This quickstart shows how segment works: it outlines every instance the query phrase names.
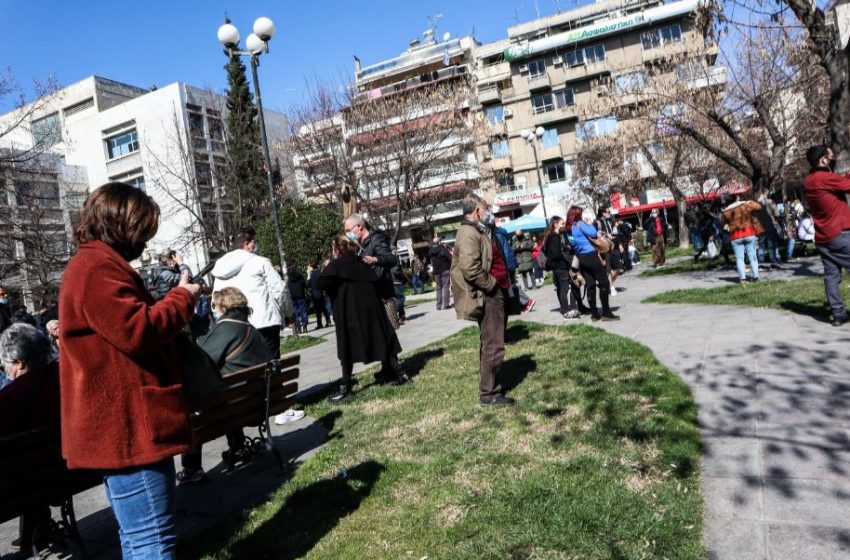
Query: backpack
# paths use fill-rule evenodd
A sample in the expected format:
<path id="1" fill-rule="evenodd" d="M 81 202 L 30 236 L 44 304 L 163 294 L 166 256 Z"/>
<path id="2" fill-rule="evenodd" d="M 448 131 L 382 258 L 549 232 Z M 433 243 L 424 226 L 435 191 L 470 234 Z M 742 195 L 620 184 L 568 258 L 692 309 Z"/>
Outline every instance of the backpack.
<path id="1" fill-rule="evenodd" d="M 540 248 L 538 252 L 537 261 L 540 267 L 545 270 L 549 270 L 549 267 L 547 265 L 547 257 L 545 252 L 546 250 L 546 243 L 542 243 Z"/>

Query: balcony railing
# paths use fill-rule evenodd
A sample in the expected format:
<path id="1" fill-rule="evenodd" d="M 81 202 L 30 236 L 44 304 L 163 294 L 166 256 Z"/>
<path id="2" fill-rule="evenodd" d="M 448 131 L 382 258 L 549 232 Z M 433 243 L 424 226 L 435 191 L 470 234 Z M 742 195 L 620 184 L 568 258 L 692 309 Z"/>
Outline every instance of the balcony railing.
<path id="1" fill-rule="evenodd" d="M 478 88 L 478 95 L 480 103 L 485 103 L 497 101 L 501 101 L 501 92 L 496 84 L 487 84 L 489 85 L 482 86 Z"/>
<path id="2" fill-rule="evenodd" d="M 539 75 L 533 76 L 529 75 L 528 80 L 528 87 L 530 91 L 548 88 L 551 87 L 551 79 L 548 73 L 544 73 Z"/>
<path id="3" fill-rule="evenodd" d="M 568 105 L 548 111 L 535 113 L 532 110 L 532 115 L 535 126 L 542 124 L 578 118 L 577 105 Z"/>
<path id="4" fill-rule="evenodd" d="M 435 82 L 462 75 L 467 75 L 467 65 L 460 65 L 446 68 L 385 86 L 361 92 L 355 96 L 357 100 L 368 99 L 374 99 L 420 86 L 426 84 Z"/>

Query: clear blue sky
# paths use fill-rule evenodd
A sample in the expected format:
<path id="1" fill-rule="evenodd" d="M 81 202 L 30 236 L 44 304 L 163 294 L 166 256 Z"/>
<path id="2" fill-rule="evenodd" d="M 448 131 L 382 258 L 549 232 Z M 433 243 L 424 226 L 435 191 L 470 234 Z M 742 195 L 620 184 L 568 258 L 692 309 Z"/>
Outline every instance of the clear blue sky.
<path id="1" fill-rule="evenodd" d="M 56 77 L 60 84 L 69 84 L 93 74 L 143 87 L 182 81 L 197 86 L 222 90 L 226 84 L 223 66 L 226 61 L 215 35 L 226 11 L 245 38 L 250 32 L 254 19 L 262 14 L 272 18 L 278 27 L 268 55 L 263 55 L 260 77 L 265 106 L 282 111 L 299 98 L 306 76 L 314 74 L 334 78 L 353 73 L 353 55 L 357 55 L 366 65 L 395 56 L 405 49 L 408 41 L 428 28 L 427 16 L 442 12 L 437 31 L 439 37 L 448 30 L 453 36 L 466 35 L 474 28 L 476 37 L 484 43 L 505 37 L 507 27 L 514 24 L 517 10 L 521 21 L 534 19 L 537 5 L 542 16 L 556 12 L 558 0 L 352 0 L 227 0 L 138 0 L 129 2 L 97 0 L 0 0 L 0 27 L 3 37 L 0 67 L 11 66 L 18 81 L 26 87 L 33 78 Z M 559 0 L 561 10 L 567 10 L 586 0 Z"/>

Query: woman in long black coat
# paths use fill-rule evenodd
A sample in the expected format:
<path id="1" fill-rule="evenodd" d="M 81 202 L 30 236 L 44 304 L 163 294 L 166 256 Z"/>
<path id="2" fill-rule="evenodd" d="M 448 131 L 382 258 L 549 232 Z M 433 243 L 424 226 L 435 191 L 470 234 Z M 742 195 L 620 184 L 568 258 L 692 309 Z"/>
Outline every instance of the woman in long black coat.
<path id="1" fill-rule="evenodd" d="M 378 293 L 378 278 L 372 269 L 357 256 L 358 246 L 343 235 L 338 235 L 332 240 L 333 259 L 323 270 L 319 280 L 321 288 L 332 301 L 338 353 L 342 368 L 342 381 L 339 392 L 328 398 L 332 402 L 339 402 L 351 394 L 353 363 L 386 362 L 402 350 L 394 330 L 388 319 L 384 305 Z"/>

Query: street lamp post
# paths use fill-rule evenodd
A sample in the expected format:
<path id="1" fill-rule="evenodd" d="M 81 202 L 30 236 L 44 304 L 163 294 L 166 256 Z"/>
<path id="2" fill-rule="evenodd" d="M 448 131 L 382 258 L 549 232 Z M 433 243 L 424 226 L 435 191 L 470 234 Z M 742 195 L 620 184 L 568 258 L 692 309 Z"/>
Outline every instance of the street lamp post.
<path id="1" fill-rule="evenodd" d="M 537 142 L 544 135 L 545 131 L 542 127 L 538 127 L 533 131 L 526 129 L 522 130 L 521 133 L 522 138 L 532 147 L 535 163 L 535 168 L 537 173 L 538 183 L 541 196 L 541 204 L 543 208 L 544 218 L 548 223 L 548 216 L 545 204 L 545 197 L 541 171 L 537 151 Z"/>
<path id="2" fill-rule="evenodd" d="M 254 89 L 261 135 L 261 141 L 266 172 L 269 197 L 282 273 L 286 274 L 287 268 L 283 246 L 282 233 L 273 182 L 272 169 L 258 76 L 259 55 L 269 52 L 268 43 L 275 33 L 275 26 L 271 19 L 264 17 L 260 17 L 254 22 L 253 31 L 246 39 L 245 43 L 246 47 L 245 51 L 238 50 L 240 35 L 238 29 L 228 21 L 218 29 L 217 38 L 224 46 L 228 57 L 239 56 L 248 56 L 250 59 Z"/>

